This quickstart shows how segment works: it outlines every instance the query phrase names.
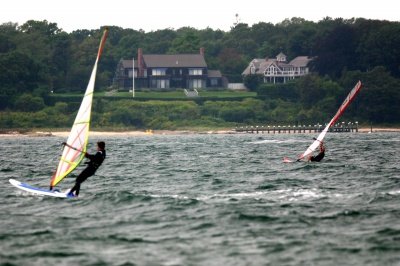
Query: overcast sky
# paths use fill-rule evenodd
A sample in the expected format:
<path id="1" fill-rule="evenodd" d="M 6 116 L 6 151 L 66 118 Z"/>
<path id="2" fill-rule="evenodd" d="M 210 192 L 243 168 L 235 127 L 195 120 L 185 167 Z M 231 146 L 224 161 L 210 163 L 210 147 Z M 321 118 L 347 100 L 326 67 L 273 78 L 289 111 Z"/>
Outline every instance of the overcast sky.
<path id="1" fill-rule="evenodd" d="M 168 28 L 177 29 L 185 26 L 189 26 L 198 29 L 210 28 L 228 31 L 236 20 L 237 13 L 241 23 L 246 23 L 250 26 L 259 22 L 269 22 L 275 24 L 280 22 L 287 18 L 298 17 L 317 22 L 325 17 L 349 19 L 353 17 L 394 21 L 400 21 L 400 13 L 395 0 L 381 0 L 377 1 L 367 0 L 252 0 L 199 0 L 195 1 L 185 0 L 116 0 L 112 1 L 94 0 L 2 0 L 0 11 L 0 23 L 13 22 L 20 25 L 29 20 L 46 20 L 50 22 L 57 23 L 58 27 L 68 32 L 79 29 L 98 29 L 104 25 L 116 26 L 138 30 L 142 28 L 145 32 Z"/>

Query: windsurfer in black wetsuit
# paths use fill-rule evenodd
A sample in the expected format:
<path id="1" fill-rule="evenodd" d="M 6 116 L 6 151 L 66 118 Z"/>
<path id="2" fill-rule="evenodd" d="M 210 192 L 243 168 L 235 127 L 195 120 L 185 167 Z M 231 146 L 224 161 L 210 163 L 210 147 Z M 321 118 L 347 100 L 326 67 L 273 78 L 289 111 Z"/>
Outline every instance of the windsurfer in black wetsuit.
<path id="1" fill-rule="evenodd" d="M 323 142 L 320 142 L 319 149 L 320 147 L 320 151 L 318 155 L 314 156 L 310 156 L 308 159 L 308 161 L 317 162 L 319 162 L 324 158 L 325 154 L 325 148 Z"/>
<path id="2" fill-rule="evenodd" d="M 89 177 L 95 174 L 96 171 L 100 166 L 106 157 L 105 144 L 105 142 L 101 141 L 97 143 L 97 153 L 94 155 L 88 154 L 86 151 L 85 156 L 85 157 L 89 159 L 90 161 L 85 163 L 89 165 L 79 174 L 79 175 L 76 179 L 75 184 L 69 192 L 68 194 L 71 196 L 77 196 L 79 195 L 80 185 Z M 66 145 L 68 144 L 64 143 L 62 144 Z"/>

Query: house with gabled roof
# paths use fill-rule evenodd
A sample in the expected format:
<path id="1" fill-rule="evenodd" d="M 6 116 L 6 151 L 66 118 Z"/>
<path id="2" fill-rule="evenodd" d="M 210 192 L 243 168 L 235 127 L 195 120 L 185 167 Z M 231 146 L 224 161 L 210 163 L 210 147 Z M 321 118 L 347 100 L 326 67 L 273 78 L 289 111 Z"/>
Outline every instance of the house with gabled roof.
<path id="1" fill-rule="evenodd" d="M 249 64 L 247 68 L 242 72 L 242 76 L 252 75 L 256 74 L 262 76 L 265 83 L 285 83 L 290 80 L 309 74 L 309 64 L 312 60 L 312 58 L 307 56 L 299 56 L 288 62 L 286 55 L 281 52 L 277 55 L 275 59 L 266 58 L 264 59 L 253 59 Z"/>
<path id="2" fill-rule="evenodd" d="M 127 60 L 121 59 L 118 65 L 114 79 L 114 86 L 121 90 L 128 90 L 132 89 L 133 79 L 134 81 L 135 89 L 170 90 L 181 88 L 186 89 L 211 88 L 217 88 L 226 87 L 226 82 L 219 70 L 209 70 L 206 63 L 204 55 L 204 48 L 200 48 L 199 54 L 143 54 L 142 49 L 139 47 L 137 60 Z"/>

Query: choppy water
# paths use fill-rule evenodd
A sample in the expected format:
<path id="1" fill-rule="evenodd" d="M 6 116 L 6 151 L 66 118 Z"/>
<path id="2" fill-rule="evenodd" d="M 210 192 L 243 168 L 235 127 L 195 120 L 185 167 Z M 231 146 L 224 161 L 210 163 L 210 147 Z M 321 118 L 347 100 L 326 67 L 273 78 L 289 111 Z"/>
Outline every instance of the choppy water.
<path id="1" fill-rule="evenodd" d="M 1 194 L 0 221 L 0 265 L 266 265 L 400 265 L 400 168 L 399 163 L 400 133 L 381 133 L 365 134 L 347 133 L 331 134 L 327 136 L 327 154 L 322 163 L 303 163 L 285 164 L 281 162 L 283 156 L 295 157 L 311 143 L 313 135 L 158 135 L 139 137 L 105 137 L 108 157 L 98 173 L 83 184 L 80 199 L 61 199 L 35 196 L 18 191 L 7 182 L 10 177 L 34 185 L 46 187 L 60 155 L 62 138 L 6 137 L 0 138 L 0 181 Z M 69 178 L 59 186 L 65 190 L 72 186 L 75 178 Z M 100 139 L 92 138 L 92 144 Z"/>

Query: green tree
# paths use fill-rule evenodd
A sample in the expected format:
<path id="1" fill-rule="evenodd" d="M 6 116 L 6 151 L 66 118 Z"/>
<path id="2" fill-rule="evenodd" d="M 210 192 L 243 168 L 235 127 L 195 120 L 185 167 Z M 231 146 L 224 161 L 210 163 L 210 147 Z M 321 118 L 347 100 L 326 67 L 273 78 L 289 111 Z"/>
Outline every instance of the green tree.
<path id="1" fill-rule="evenodd" d="M 38 64 L 27 55 L 19 52 L 14 51 L 10 53 L 0 54 L 0 95 L 15 95 L 20 94 L 24 92 L 30 92 L 37 88 L 39 83 L 42 79 L 39 75 L 42 66 Z"/>
<path id="2" fill-rule="evenodd" d="M 354 29 L 351 25 L 343 24 L 336 27 L 325 37 L 323 39 L 316 42 L 317 44 L 315 48 L 316 53 L 318 56 L 313 62 L 315 67 L 321 75 L 328 75 L 333 78 L 339 78 L 344 69 L 354 70 L 355 66 L 354 64 L 356 56 L 356 33 Z"/>
<path id="3" fill-rule="evenodd" d="M 169 48 L 170 48 L 173 41 L 178 35 L 178 33 L 172 29 L 162 29 L 164 30 L 159 30 L 150 32 L 146 34 L 145 33 L 145 38 L 143 47 L 142 47 L 146 53 L 163 54 L 165 54 L 169 53 Z"/>
<path id="4" fill-rule="evenodd" d="M 168 51 L 169 54 L 180 54 L 178 53 L 184 54 L 197 53 L 199 52 L 200 44 L 200 39 L 197 33 L 194 29 L 188 28 L 184 28 L 186 29 L 179 29 L 183 32 L 179 35 L 172 41 L 171 46 Z"/>
<path id="5" fill-rule="evenodd" d="M 241 74 L 246 67 L 247 66 L 247 62 L 243 56 L 242 54 L 238 53 L 235 49 L 231 48 L 224 48 L 221 52 L 218 57 L 218 62 L 221 70 L 224 75 L 227 76 L 230 82 L 241 82 L 242 80 Z"/>
<path id="6" fill-rule="evenodd" d="M 57 23 L 50 23 L 46 20 L 42 21 L 29 20 L 18 28 L 22 31 L 22 32 L 28 33 L 33 33 L 37 32 L 40 33 L 45 36 L 50 36 L 55 35 L 61 32 L 62 30 L 58 28 Z"/>
<path id="7" fill-rule="evenodd" d="M 6 53 L 11 51 L 15 49 L 16 45 L 13 39 L 18 34 L 17 27 L 17 23 L 13 23 L 9 22 L 11 23 L 4 23 L 0 25 L 0 53 Z"/>
<path id="8" fill-rule="evenodd" d="M 40 110 L 44 108 L 45 106 L 43 99 L 41 97 L 33 96 L 30 94 L 24 94 L 20 96 L 19 96 L 15 102 L 15 105 L 16 109 L 21 111 L 28 112 L 35 112 Z"/>
<path id="9" fill-rule="evenodd" d="M 136 128 L 142 128 L 144 124 L 142 116 L 140 112 L 135 112 L 135 110 L 133 110 L 122 107 L 115 110 L 112 114 L 110 118 L 113 124 L 117 124 L 125 126 L 133 126 Z"/>
<path id="10" fill-rule="evenodd" d="M 342 80 L 343 84 L 348 84 L 350 80 L 356 80 L 360 79 L 363 83 L 363 87 L 360 92 L 360 93 L 352 107 L 356 109 L 359 117 L 365 120 L 376 123 L 398 123 L 400 115 L 400 108 L 398 108 L 398 104 L 400 101 L 400 80 L 393 77 L 390 74 L 384 67 L 377 67 L 369 72 L 361 72 L 357 71 L 353 72 L 347 72 Z M 354 84 L 350 85 L 346 87 L 353 88 Z"/>
<path id="11" fill-rule="evenodd" d="M 299 92 L 300 98 L 301 103 L 307 108 L 310 108 L 320 100 L 324 98 L 325 94 L 323 90 L 321 88 L 321 81 L 319 77 L 315 75 L 307 75 L 298 80 L 296 84 L 298 92 Z"/>
<path id="12" fill-rule="evenodd" d="M 256 91 L 259 86 L 262 82 L 262 76 L 257 74 L 252 74 L 254 75 L 247 75 L 245 76 L 243 82 L 244 80 L 244 85 L 251 91 Z"/>

